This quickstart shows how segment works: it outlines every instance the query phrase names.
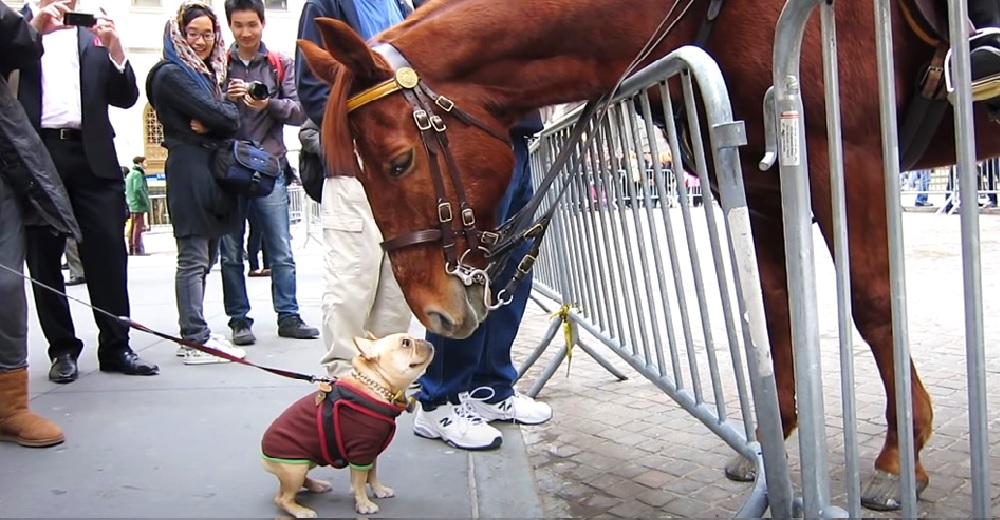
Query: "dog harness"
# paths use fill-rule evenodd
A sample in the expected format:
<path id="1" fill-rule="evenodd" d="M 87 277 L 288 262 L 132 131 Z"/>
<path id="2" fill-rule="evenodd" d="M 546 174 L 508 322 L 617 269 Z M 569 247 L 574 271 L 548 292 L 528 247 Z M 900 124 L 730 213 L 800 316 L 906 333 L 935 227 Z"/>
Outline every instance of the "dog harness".
<path id="1" fill-rule="evenodd" d="M 277 417 L 264 434 L 262 441 L 262 454 L 267 459 L 285 463 L 328 465 L 338 469 L 349 467 L 359 470 L 369 470 L 376 458 L 387 448 L 395 433 L 395 419 L 406 409 L 376 399 L 356 389 L 346 380 L 338 380 L 333 384 L 330 392 L 317 391 L 298 400 Z"/>

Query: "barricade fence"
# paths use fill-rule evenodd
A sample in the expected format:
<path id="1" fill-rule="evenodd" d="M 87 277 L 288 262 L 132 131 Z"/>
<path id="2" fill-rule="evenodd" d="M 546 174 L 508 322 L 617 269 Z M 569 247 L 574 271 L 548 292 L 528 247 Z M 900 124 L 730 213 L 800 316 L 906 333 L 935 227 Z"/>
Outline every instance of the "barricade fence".
<path id="1" fill-rule="evenodd" d="M 614 352 L 752 464 L 758 480 L 738 516 L 760 516 L 770 500 L 781 511 L 791 512 L 791 491 L 786 469 L 778 464 L 763 467 L 762 460 L 784 458 L 773 371 L 769 359 L 767 333 L 737 149 L 745 140 L 742 122 L 733 121 L 728 92 L 717 65 L 698 47 L 683 47 L 626 80 L 607 113 L 596 125 L 591 121 L 580 144 L 567 143 L 581 108 L 545 129 L 532 146 L 531 160 L 536 186 L 557 152 L 574 145 L 572 158 L 546 196 L 540 213 L 557 204 L 554 220 L 534 269 L 534 300 L 549 310 L 558 308 L 573 347 L 582 349 L 615 375 L 622 376 L 581 339 L 580 328 Z M 673 166 L 698 181 L 676 182 L 673 171 L 656 162 L 649 171 L 630 157 L 661 157 L 652 108 L 666 111 L 668 143 Z M 662 102 L 672 94 L 685 98 L 684 111 L 693 130 L 695 165 L 682 164 L 677 130 L 673 125 L 673 106 Z M 554 321 L 543 341 L 520 367 L 519 376 L 525 373 L 559 334 L 560 321 Z M 530 391 L 536 395 L 566 355 L 561 348 Z M 706 186 L 709 163 L 720 178 L 721 200 L 716 201 Z M 699 121 L 694 99 L 700 97 L 708 109 L 706 121 Z M 702 145 L 699 129 L 705 128 L 711 141 Z M 759 427 L 761 443 L 754 435 Z"/>

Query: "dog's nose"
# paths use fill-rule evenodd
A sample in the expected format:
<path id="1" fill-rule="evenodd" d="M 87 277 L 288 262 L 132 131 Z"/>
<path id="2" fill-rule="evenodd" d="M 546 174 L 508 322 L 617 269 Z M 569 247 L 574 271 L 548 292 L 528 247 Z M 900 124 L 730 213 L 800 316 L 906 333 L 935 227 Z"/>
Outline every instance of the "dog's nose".
<path id="1" fill-rule="evenodd" d="M 428 312 L 428 317 L 439 334 L 447 336 L 451 334 L 454 330 L 455 326 L 454 322 L 448 317 L 442 313 L 435 311 Z"/>

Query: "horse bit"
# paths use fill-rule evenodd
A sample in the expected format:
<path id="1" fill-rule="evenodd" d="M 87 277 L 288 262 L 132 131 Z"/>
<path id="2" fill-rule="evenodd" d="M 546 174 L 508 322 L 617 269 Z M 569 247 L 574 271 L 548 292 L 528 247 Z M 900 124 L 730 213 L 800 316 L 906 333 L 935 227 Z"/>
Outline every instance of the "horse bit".
<path id="1" fill-rule="evenodd" d="M 450 151 L 444 120 L 433 111 L 435 106 L 467 125 L 477 127 L 513 148 L 510 140 L 459 108 L 449 99 L 434 92 L 420 78 L 412 66 L 396 48 L 386 43 L 374 45 L 373 50 L 383 56 L 394 70 L 394 76 L 350 97 L 347 102 L 347 113 L 397 92 L 401 92 L 413 109 L 412 116 L 421 136 L 424 149 L 429 158 L 431 177 L 437 202 L 438 227 L 408 232 L 384 241 L 381 245 L 386 253 L 410 246 L 441 241 L 444 250 L 446 272 L 459 278 L 466 287 L 479 283 L 484 286 L 484 304 L 491 311 L 510 303 L 513 297 L 504 298 L 505 293 L 510 293 L 510 285 L 499 293 L 496 304 L 491 302 L 490 285 L 490 272 L 499 271 L 494 262 L 484 270 L 465 264 L 466 256 L 475 249 L 490 258 L 495 254 L 494 247 L 501 242 L 501 232 L 479 230 L 473 209 L 469 205 L 458 168 Z M 453 206 L 447 197 L 440 162 L 442 155 L 449 171 L 451 181 L 457 195 L 461 229 L 451 227 L 454 220 Z M 535 261 L 533 254 L 529 262 L 521 261 L 515 278 L 519 281 Z M 468 248 L 457 257 L 455 237 L 464 235 Z"/>

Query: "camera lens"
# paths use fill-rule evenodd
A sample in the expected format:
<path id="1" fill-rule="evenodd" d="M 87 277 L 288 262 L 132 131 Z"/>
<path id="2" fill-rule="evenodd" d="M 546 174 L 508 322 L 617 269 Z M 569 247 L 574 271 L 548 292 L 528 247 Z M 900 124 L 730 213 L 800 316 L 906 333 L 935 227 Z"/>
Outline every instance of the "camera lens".
<path id="1" fill-rule="evenodd" d="M 262 100 L 267 99 L 269 95 L 269 91 L 267 87 L 262 82 L 255 81 L 248 84 L 246 88 L 248 94 L 252 99 L 257 100 Z"/>

